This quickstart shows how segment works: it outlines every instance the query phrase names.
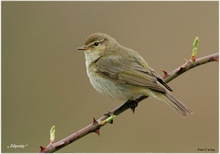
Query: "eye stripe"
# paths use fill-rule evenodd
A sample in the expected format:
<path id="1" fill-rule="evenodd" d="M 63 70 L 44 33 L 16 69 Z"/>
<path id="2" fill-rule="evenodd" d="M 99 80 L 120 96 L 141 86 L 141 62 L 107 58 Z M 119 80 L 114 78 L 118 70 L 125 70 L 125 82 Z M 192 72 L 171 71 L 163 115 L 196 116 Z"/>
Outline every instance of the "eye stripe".
<path id="1" fill-rule="evenodd" d="M 89 44 L 88 46 L 92 47 L 93 46 L 97 46 L 105 40 L 106 39 L 101 39 L 103 40 L 94 41 L 90 43 Z"/>

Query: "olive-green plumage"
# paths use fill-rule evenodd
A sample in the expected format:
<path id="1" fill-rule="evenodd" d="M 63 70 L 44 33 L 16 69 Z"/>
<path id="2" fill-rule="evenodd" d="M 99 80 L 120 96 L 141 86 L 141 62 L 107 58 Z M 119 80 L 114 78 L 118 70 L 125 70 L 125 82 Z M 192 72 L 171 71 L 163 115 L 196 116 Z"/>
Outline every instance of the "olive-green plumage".
<path id="1" fill-rule="evenodd" d="M 96 90 L 101 93 L 107 96 L 115 99 L 127 101 L 128 100 L 133 100 L 143 95 L 152 97 L 165 102 L 182 116 L 186 116 L 193 113 L 191 109 L 184 104 L 173 96 L 171 94 L 172 89 L 167 85 L 164 81 L 145 61 L 137 52 L 131 49 L 125 47 L 121 45 L 113 38 L 105 34 L 101 33 L 94 33 L 87 38 L 83 47 L 78 48 L 78 50 L 82 50 L 85 52 L 87 72 L 89 78 L 91 83 Z"/>

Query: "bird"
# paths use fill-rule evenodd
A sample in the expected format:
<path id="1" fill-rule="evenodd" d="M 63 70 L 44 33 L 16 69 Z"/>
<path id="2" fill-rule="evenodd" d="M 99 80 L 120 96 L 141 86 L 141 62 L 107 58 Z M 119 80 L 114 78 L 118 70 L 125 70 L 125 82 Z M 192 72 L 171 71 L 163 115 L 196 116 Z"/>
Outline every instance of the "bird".
<path id="1" fill-rule="evenodd" d="M 81 51 L 84 51 L 85 55 L 86 65 L 86 71 L 90 81 L 95 90 L 104 95 L 111 98 L 122 101 L 130 101 L 134 100 L 143 96 L 149 96 L 156 99 L 164 102 L 168 105 L 183 117 L 193 114 L 193 111 L 186 105 L 176 98 L 171 94 L 172 90 L 159 74 L 155 72 L 138 52 L 134 50 L 121 45 L 112 37 L 108 35 L 103 33 L 98 32 L 90 35 L 86 38 L 83 46 L 76 48 Z"/>

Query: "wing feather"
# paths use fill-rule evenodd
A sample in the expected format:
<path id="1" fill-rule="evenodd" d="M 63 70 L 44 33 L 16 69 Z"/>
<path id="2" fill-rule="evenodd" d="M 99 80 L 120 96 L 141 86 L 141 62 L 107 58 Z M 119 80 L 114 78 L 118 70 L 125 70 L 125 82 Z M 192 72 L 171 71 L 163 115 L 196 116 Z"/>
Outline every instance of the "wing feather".
<path id="1" fill-rule="evenodd" d="M 161 92 L 166 92 L 166 88 L 160 84 L 158 83 L 158 79 L 151 71 L 146 69 L 145 67 L 130 59 L 120 58 L 120 56 L 114 56 L 110 55 L 112 56 L 108 56 L 108 58 L 102 57 L 97 60 L 95 64 L 97 69 L 97 73 L 101 73 L 103 77 L 106 77 L 118 83 L 124 83 L 136 86 L 140 86 L 149 88 L 149 89 Z"/>

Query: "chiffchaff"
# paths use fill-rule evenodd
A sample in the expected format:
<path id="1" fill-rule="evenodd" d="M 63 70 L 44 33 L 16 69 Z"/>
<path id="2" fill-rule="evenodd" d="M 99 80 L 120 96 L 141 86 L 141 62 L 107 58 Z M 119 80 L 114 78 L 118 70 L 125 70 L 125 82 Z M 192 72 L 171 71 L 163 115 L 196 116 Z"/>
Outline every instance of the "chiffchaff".
<path id="1" fill-rule="evenodd" d="M 120 100 L 126 101 L 130 100 L 134 100 L 142 96 L 150 96 L 157 99 L 165 102 L 182 116 L 186 116 L 193 113 L 191 109 L 184 104 L 173 96 L 172 96 L 170 92 L 172 90 L 165 82 L 145 61 L 137 52 L 131 49 L 125 47 L 121 45 L 113 38 L 105 34 L 101 33 L 94 33 L 88 37 L 85 41 L 85 45 L 77 49 L 79 50 L 83 50 L 85 53 L 87 73 L 91 83 L 96 90 L 101 93 L 109 97 Z"/>

